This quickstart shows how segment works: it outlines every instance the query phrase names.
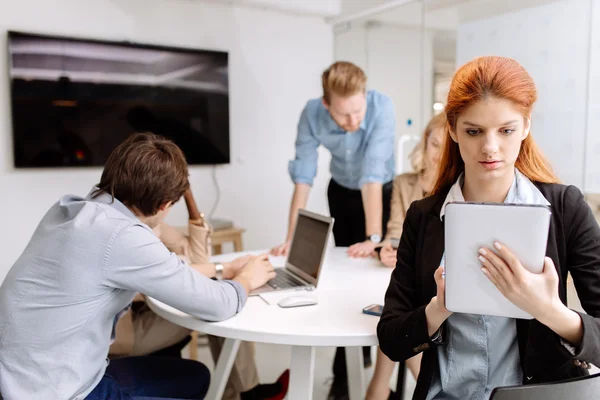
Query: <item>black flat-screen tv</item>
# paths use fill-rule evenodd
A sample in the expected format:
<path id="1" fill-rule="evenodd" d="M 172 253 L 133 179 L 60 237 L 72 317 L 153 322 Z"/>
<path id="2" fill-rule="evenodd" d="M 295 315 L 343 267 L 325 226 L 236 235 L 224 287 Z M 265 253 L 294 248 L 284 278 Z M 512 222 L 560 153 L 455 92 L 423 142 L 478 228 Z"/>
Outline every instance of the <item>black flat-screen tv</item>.
<path id="1" fill-rule="evenodd" d="M 224 52 L 71 38 L 9 32 L 8 40 L 14 155 L 14 164 L 17 168 L 52 167 L 103 166 L 112 150 L 134 132 L 151 132 L 172 139 L 183 151 L 189 164 L 222 164 L 230 162 L 228 71 L 228 53 Z"/>

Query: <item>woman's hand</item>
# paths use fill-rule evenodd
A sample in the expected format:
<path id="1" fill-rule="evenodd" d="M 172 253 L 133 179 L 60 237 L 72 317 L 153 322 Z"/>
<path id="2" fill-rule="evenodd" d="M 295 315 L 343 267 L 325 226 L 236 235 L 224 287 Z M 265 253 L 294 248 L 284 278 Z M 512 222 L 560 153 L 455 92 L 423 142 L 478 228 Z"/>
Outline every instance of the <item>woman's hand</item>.
<path id="1" fill-rule="evenodd" d="M 347 252 L 350 257 L 358 257 L 363 258 L 372 256 L 376 255 L 374 251 L 377 246 L 377 244 L 370 241 L 371 240 L 365 240 L 367 241 L 356 243 L 349 247 Z"/>
<path id="2" fill-rule="evenodd" d="M 444 269 L 441 265 L 435 272 L 434 276 L 436 284 L 437 290 L 436 296 L 432 298 L 428 305 L 426 307 L 425 311 L 429 336 L 433 336 L 437 331 L 445 320 L 453 313 L 448 311 L 445 305 L 445 284 Z"/>
<path id="3" fill-rule="evenodd" d="M 495 241 L 494 246 L 498 254 L 489 248 L 483 248 L 479 250 L 479 259 L 482 264 L 482 271 L 506 298 L 519 308 L 527 312 L 537 319 L 544 319 L 548 314 L 556 311 L 564 306 L 559 297 L 558 286 L 559 281 L 555 266 L 550 258 L 545 258 L 543 271 L 540 275 L 533 273 L 524 268 L 516 256 L 505 246 Z"/>
<path id="4" fill-rule="evenodd" d="M 527 312 L 540 322 L 548 327 L 565 340 L 575 346 L 580 346 L 583 336 L 583 323 L 579 315 L 561 302 L 558 289 L 559 278 L 553 261 L 549 258 L 545 258 L 542 274 L 534 274 L 525 269 L 515 255 L 502 244 L 495 242 L 494 246 L 498 253 L 486 248 L 480 249 L 479 260 L 483 263 L 482 271 L 507 299 L 518 307 Z"/>
<path id="5" fill-rule="evenodd" d="M 380 252 L 380 260 L 384 266 L 392 268 L 396 266 L 396 262 L 397 250 L 392 247 L 391 243 L 387 242 L 382 248 Z"/>

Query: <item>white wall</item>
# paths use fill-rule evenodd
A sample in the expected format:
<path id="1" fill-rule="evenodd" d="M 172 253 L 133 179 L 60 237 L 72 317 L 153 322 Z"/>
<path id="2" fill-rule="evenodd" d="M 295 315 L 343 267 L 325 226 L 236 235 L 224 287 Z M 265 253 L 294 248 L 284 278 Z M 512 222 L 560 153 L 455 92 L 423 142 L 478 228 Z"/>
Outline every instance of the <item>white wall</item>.
<path id="1" fill-rule="evenodd" d="M 396 141 L 403 135 L 419 136 L 432 115 L 433 77 L 433 33 L 426 30 L 422 41 L 421 30 L 387 23 L 371 23 L 369 24 L 353 24 L 351 29 L 337 32 L 335 38 L 335 59 L 354 62 L 366 71 L 368 78 L 368 87 L 385 93 L 392 99 L 395 105 L 397 124 Z M 396 157 L 404 157 L 397 152 Z M 411 126 L 406 122 L 411 119 Z M 397 173 L 403 172 L 397 169 Z M 421 59 L 423 53 L 423 64 Z"/>
<path id="2" fill-rule="evenodd" d="M 331 29 L 322 18 L 223 4 L 183 0 L 151 0 L 145 1 L 111 0 L 82 1 L 78 0 L 21 0 L 3 8 L 0 14 L 0 48 L 6 48 L 6 30 L 16 30 L 83 37 L 224 50 L 230 51 L 230 67 L 231 164 L 217 168 L 217 175 L 221 190 L 221 200 L 214 216 L 232 219 L 238 225 L 247 229 L 244 239 L 247 249 L 266 248 L 282 240 L 286 229 L 288 208 L 293 187 L 287 172 L 287 161 L 293 158 L 297 119 L 307 99 L 320 96 L 319 75 L 333 59 L 333 39 Z M 60 196 L 67 193 L 85 195 L 100 178 L 101 168 L 34 170 L 17 170 L 13 168 L 11 126 L 8 87 L 6 49 L 0 55 L 0 108 L 0 191 L 2 198 L 0 217 L 4 228 L 0 232 L 2 255 L 0 262 L 0 281 L 23 250 L 41 217 Z M 210 167 L 192 167 L 190 180 L 200 209 L 209 211 L 217 193 L 212 183 Z M 311 210 L 328 213 L 325 190 L 329 179 L 327 154 L 322 153 L 319 162 L 319 174 L 309 204 Z M 183 224 L 188 216 L 181 201 L 167 218 L 173 224 Z"/>
<path id="3" fill-rule="evenodd" d="M 591 28 L 590 59 L 589 74 L 590 72 L 588 102 L 588 119 L 586 147 L 585 189 L 589 192 L 600 193 L 600 0 L 593 0 L 591 14 L 593 23 Z"/>
<path id="4" fill-rule="evenodd" d="M 595 143 L 599 151 L 598 128 L 600 123 L 596 117 L 590 121 L 596 124 L 595 130 L 586 130 L 589 61 L 590 5 L 589 0 L 565 0 L 464 24 L 459 27 L 457 46 L 457 64 L 461 65 L 477 56 L 496 55 L 512 57 L 522 64 L 532 76 L 538 89 L 538 102 L 535 107 L 532 119 L 532 131 L 535 139 L 552 163 L 561 180 L 569 184 L 574 184 L 585 190 L 600 189 L 600 163 L 594 159 L 596 178 L 588 177 L 588 181 L 584 187 L 584 169 L 592 169 L 592 156 L 588 149 L 588 165 L 585 165 L 586 137 L 589 144 Z M 600 80 L 598 80 L 595 93 L 600 89 Z M 595 67 L 599 67 L 596 54 Z M 600 37 L 597 32 L 596 44 Z M 596 45 L 595 53 L 600 51 Z"/>

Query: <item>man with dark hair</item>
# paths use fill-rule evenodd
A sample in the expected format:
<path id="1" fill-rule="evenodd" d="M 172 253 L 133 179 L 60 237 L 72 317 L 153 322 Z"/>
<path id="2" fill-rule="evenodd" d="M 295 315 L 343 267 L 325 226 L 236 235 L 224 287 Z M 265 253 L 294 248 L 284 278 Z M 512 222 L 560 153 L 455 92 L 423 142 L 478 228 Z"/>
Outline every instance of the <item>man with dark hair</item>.
<path id="1" fill-rule="evenodd" d="M 152 311 L 145 301 L 145 295 L 135 297 L 129 311 L 121 317 L 115 327 L 115 339 L 109 350 L 109 359 L 130 356 L 164 356 L 181 357 L 181 351 L 190 341 L 190 330 L 164 319 Z M 224 263 L 210 263 L 212 227 L 199 210 L 194 199 L 192 191 L 189 187 L 183 195 L 188 212 L 188 233 L 184 233 L 163 221 L 152 230 L 168 249 L 176 254 L 199 272 L 210 278 L 223 279 L 234 279 L 251 258 L 247 255 Z M 254 343 L 243 341 L 240 345 L 231 370 L 230 375 L 221 400 L 280 400 L 285 397 L 289 383 L 289 370 L 284 371 L 275 383 L 261 384 L 255 360 L 255 350 Z M 224 344 L 223 338 L 207 334 L 209 348 L 215 363 L 220 355 Z"/>
<path id="2" fill-rule="evenodd" d="M 129 305 L 137 292 L 156 298 L 178 309 L 202 319 L 216 321 L 227 319 L 241 310 L 250 291 L 261 286 L 276 275 L 266 255 L 253 257 L 233 280 L 213 281 L 189 266 L 168 250 L 152 231 L 166 216 L 172 204 L 180 198 L 189 186 L 187 164 L 181 150 L 169 140 L 150 134 L 135 134 L 117 147 L 109 157 L 99 183 L 86 198 L 66 195 L 50 208 L 40 223 L 26 249 L 10 270 L 0 288 L 0 393 L 7 399 L 49 398 L 66 399 L 149 399 L 160 398 L 203 399 L 208 388 L 209 373 L 205 366 L 195 361 L 164 357 L 128 357 L 107 362 L 106 358 L 116 322 Z"/>

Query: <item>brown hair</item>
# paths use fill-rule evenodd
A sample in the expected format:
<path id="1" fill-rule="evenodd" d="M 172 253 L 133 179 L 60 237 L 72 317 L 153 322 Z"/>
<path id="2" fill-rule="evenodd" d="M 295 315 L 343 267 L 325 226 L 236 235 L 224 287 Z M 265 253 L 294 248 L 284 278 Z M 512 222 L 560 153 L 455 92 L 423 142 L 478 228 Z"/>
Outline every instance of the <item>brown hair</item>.
<path id="1" fill-rule="evenodd" d="M 433 190 L 433 194 L 446 190 L 455 183 L 459 176 L 464 170 L 464 162 L 461 157 L 458 144 L 451 139 L 450 130 L 455 131 L 458 117 L 469 106 L 490 96 L 510 100 L 522 113 L 524 117 L 529 116 L 537 97 L 537 93 L 534 81 L 528 73 L 518 62 L 509 58 L 493 56 L 477 58 L 461 67 L 455 74 L 451 84 L 445 109 L 447 120 L 445 138 L 438 170 L 438 178 Z M 517 169 L 532 181 L 544 183 L 558 183 L 559 181 L 534 141 L 531 132 L 522 143 L 515 165 Z"/>
<path id="2" fill-rule="evenodd" d="M 432 118 L 427 125 L 424 131 L 421 139 L 409 155 L 411 165 L 414 171 L 418 173 L 424 172 L 425 168 L 424 161 L 428 142 L 432 132 L 438 129 L 444 129 L 446 125 L 446 116 L 444 112 L 442 112 Z"/>
<path id="3" fill-rule="evenodd" d="M 342 97 L 347 97 L 362 92 L 363 94 L 366 90 L 366 85 L 367 77 L 361 68 L 349 62 L 340 61 L 331 65 L 328 69 L 323 72 L 322 77 L 323 97 L 326 103 L 330 104 L 331 95 L 335 94 Z"/>
<path id="4" fill-rule="evenodd" d="M 112 151 L 105 165 L 100 182 L 97 186 L 100 190 L 93 194 L 96 196 L 102 191 L 110 194 L 128 207 L 132 207 L 147 217 L 155 215 L 163 204 L 179 200 L 189 186 L 187 162 L 180 148 L 172 142 L 160 136 L 149 133 L 136 133 L 127 139 Z"/>

